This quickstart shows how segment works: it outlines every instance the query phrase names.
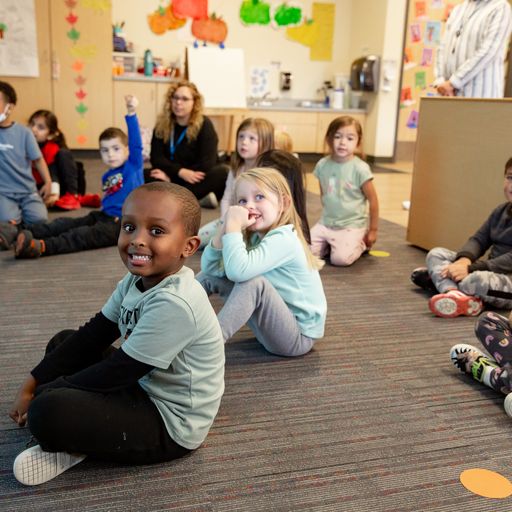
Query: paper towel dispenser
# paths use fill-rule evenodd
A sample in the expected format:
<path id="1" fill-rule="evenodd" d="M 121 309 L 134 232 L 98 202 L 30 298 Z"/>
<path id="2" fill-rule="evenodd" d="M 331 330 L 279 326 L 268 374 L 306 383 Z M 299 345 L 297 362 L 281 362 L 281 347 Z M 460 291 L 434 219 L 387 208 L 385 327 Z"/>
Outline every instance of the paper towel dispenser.
<path id="1" fill-rule="evenodd" d="M 359 91 L 365 91 L 374 92 L 378 90 L 380 60 L 378 56 L 372 55 L 368 55 L 354 60 L 351 66 L 350 86 L 352 90 Z"/>

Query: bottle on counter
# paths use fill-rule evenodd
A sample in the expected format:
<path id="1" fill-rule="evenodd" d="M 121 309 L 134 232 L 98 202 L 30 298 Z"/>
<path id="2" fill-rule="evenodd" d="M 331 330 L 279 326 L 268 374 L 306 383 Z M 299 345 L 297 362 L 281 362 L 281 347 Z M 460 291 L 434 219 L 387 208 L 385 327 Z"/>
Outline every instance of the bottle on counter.
<path id="1" fill-rule="evenodd" d="M 144 75 L 147 76 L 152 76 L 153 74 L 154 67 L 153 63 L 153 59 L 151 50 L 147 49 L 144 54 Z"/>
<path id="2" fill-rule="evenodd" d="M 340 88 L 341 89 L 334 89 L 332 96 L 332 100 L 330 103 L 331 108 L 336 109 L 343 109 L 344 107 L 344 90 Z"/>

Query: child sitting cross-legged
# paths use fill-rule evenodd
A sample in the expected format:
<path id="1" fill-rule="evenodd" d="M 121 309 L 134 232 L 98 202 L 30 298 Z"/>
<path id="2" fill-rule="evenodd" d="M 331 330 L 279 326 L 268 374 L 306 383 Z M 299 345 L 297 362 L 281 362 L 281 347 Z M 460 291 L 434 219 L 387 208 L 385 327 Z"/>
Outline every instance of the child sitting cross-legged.
<path id="1" fill-rule="evenodd" d="M 15 258 L 20 259 L 69 253 L 116 245 L 119 230 L 121 211 L 124 201 L 130 192 L 143 183 L 143 169 L 142 142 L 136 113 L 137 99 L 133 96 L 125 96 L 127 113 L 125 117 L 128 129 L 128 137 L 120 128 L 108 128 L 101 133 L 99 138 L 100 154 L 103 162 L 110 167 L 102 176 L 103 196 L 101 200 L 101 210 L 91 212 L 83 217 L 61 217 L 49 222 L 30 224 L 23 223 L 16 226 L 9 223 L 0 223 L 0 244 L 5 247 L 14 246 Z"/>
<path id="2" fill-rule="evenodd" d="M 197 278 L 209 295 L 217 292 L 224 301 L 224 306 L 218 314 L 224 340 L 228 341 L 237 331 L 247 323 L 253 331 L 257 340 L 270 353 L 282 356 L 300 356 L 309 352 L 317 340 L 323 337 L 327 306 L 319 271 L 324 263 L 311 253 L 303 233 L 302 222 L 294 205 L 292 194 L 286 179 L 279 171 L 269 168 L 255 168 L 242 173 L 236 178 L 233 203 L 221 220 L 221 224 L 214 237 L 206 247 L 201 258 L 201 272 Z"/>
<path id="3" fill-rule="evenodd" d="M 512 157 L 505 164 L 504 182 L 503 188 L 506 201 L 495 208 L 479 230 L 467 240 L 463 247 L 457 252 L 441 247 L 432 248 L 426 256 L 426 267 L 419 267 L 412 272 L 411 279 L 414 284 L 428 291 L 435 293 L 429 300 L 429 308 L 436 316 L 449 318 L 461 315 L 476 316 L 482 311 L 484 303 L 502 309 L 512 309 Z M 488 250 L 489 254 L 488 259 L 481 259 Z"/>
<path id="4" fill-rule="evenodd" d="M 101 460 L 133 464 L 144 464 L 168 461 L 182 456 L 199 447 L 206 437 L 218 410 L 224 388 L 224 346 L 220 326 L 206 294 L 194 277 L 193 271 L 183 265 L 199 246 L 200 205 L 191 192 L 176 184 L 157 182 L 140 186 L 128 196 L 123 207 L 118 247 L 121 258 L 129 272 L 120 282 L 100 312 L 77 330 L 67 330 L 56 334 L 48 344 L 44 358 L 30 373 L 19 390 L 9 415 L 20 426 L 26 425 L 39 444 L 20 453 L 14 463 L 14 476 L 24 485 L 36 485 L 46 482 L 88 457 Z M 123 342 L 118 350 L 111 346 L 119 337 Z"/>

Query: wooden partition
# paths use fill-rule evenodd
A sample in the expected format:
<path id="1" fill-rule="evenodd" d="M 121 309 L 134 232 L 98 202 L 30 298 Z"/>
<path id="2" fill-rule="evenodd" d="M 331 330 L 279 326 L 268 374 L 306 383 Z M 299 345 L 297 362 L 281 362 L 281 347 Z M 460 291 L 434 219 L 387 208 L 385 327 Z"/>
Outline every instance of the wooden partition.
<path id="1" fill-rule="evenodd" d="M 438 245 L 456 250 L 479 228 L 494 207 L 504 201 L 503 186 L 504 164 L 512 154 L 512 99 L 494 100 L 462 98 L 448 98 L 429 97 L 421 99 L 418 133 L 416 146 L 411 196 L 411 207 L 407 235 L 407 242 L 428 250 Z"/>

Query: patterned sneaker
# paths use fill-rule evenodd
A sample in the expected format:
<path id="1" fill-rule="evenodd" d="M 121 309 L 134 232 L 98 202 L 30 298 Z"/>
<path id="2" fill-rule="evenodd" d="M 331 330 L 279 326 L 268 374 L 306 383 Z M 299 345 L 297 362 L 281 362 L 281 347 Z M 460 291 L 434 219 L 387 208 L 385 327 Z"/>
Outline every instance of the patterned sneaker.
<path id="1" fill-rule="evenodd" d="M 419 287 L 427 291 L 434 292 L 438 292 L 430 276 L 426 267 L 419 267 L 414 270 L 411 274 L 410 278 L 413 283 Z"/>
<path id="2" fill-rule="evenodd" d="M 27 230 L 22 230 L 18 235 L 16 240 L 15 251 L 15 259 L 25 259 L 36 258 L 40 257 L 43 251 L 44 245 L 44 241 L 34 239 L 32 233 Z"/>
<path id="3" fill-rule="evenodd" d="M 10 222 L 0 222 L 0 250 L 9 250 L 16 240 L 18 233 L 18 226 Z"/>
<path id="4" fill-rule="evenodd" d="M 475 316 L 479 315 L 483 308 L 483 304 L 479 297 L 467 295 L 457 290 L 451 290 L 447 292 L 435 295 L 429 300 L 429 308 L 436 316 L 446 318 L 453 318 L 461 315 L 468 316 Z"/>
<path id="5" fill-rule="evenodd" d="M 78 198 L 74 195 L 68 192 L 55 202 L 53 206 L 60 209 L 65 210 L 75 210 L 81 208 L 81 204 Z"/>
<path id="6" fill-rule="evenodd" d="M 491 359 L 487 355 L 477 348 L 473 346 L 468 344 L 461 343 L 453 346 L 450 350 L 450 357 L 452 362 L 461 372 L 466 373 L 471 373 L 471 369 L 467 366 L 468 360 L 468 356 L 473 353 L 474 361 L 475 361 L 479 358 Z"/>
<path id="7" fill-rule="evenodd" d="M 219 204 L 217 199 L 214 193 L 212 192 L 211 192 L 199 200 L 199 202 L 200 206 L 204 208 L 213 209 L 217 208 Z"/>
<path id="8" fill-rule="evenodd" d="M 15 478 L 21 483 L 25 485 L 38 485 L 47 482 L 85 459 L 86 455 L 72 454 L 65 452 L 44 452 L 38 444 L 20 453 L 14 461 L 13 470 Z"/>

